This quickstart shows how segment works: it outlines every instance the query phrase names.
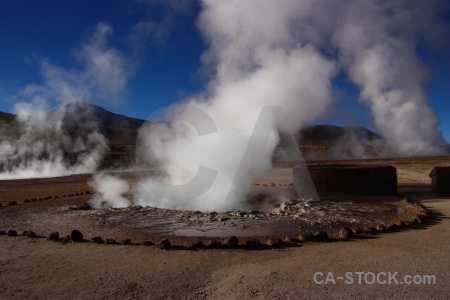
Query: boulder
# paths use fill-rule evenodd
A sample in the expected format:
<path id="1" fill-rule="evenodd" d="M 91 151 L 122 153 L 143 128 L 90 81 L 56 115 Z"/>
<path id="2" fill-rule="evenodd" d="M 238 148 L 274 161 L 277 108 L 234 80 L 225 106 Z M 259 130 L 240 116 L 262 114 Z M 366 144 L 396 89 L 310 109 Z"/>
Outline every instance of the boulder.
<path id="1" fill-rule="evenodd" d="M 200 239 L 199 241 L 194 242 L 189 248 L 193 250 L 195 250 L 199 248 L 202 248 L 203 247 L 203 243 Z"/>
<path id="2" fill-rule="evenodd" d="M 27 231 L 26 231 L 22 234 L 25 236 L 29 238 L 35 238 L 38 236 L 35 234 L 36 233 L 30 230 Z"/>
<path id="3" fill-rule="evenodd" d="M 224 242 L 224 245 L 230 248 L 236 248 L 238 245 L 238 240 L 236 236 L 229 236 L 231 237 L 227 237 Z"/>
<path id="4" fill-rule="evenodd" d="M 48 240 L 52 240 L 53 241 L 58 240 L 59 236 L 59 233 L 57 232 L 53 232 L 49 234 L 47 238 Z"/>
<path id="5" fill-rule="evenodd" d="M 124 245 L 130 245 L 131 243 L 131 239 L 125 239 L 121 241 L 121 244 Z"/>
<path id="6" fill-rule="evenodd" d="M 312 234 L 311 232 L 300 232 L 298 237 L 300 241 L 306 241 L 311 240 L 313 235 Z"/>
<path id="7" fill-rule="evenodd" d="M 80 242 L 83 238 L 83 234 L 79 231 L 74 229 L 73 231 L 72 229 L 70 236 L 70 240 L 74 242 Z"/>
<path id="8" fill-rule="evenodd" d="M 345 227 L 341 229 L 340 229 L 339 233 L 339 237 L 343 239 L 347 239 L 352 237 L 354 234 L 354 232 L 350 229 L 346 227 Z"/>
<path id="9" fill-rule="evenodd" d="M 171 245 L 170 241 L 167 239 L 163 239 L 165 240 L 162 240 L 154 246 L 160 249 L 165 249 L 163 250 L 170 249 Z"/>
<path id="10" fill-rule="evenodd" d="M 245 247 L 248 249 L 252 250 L 257 249 L 261 247 L 261 243 L 260 240 L 256 239 L 250 239 L 252 240 L 247 240 L 245 244 Z"/>
<path id="11" fill-rule="evenodd" d="M 103 241 L 102 237 L 98 236 L 91 238 L 91 240 L 93 243 L 102 244 L 104 243 L 104 239 Z"/>
<path id="12" fill-rule="evenodd" d="M 152 246 L 155 244 L 149 241 L 144 241 L 142 244 L 142 245 L 147 246 Z"/>
<path id="13" fill-rule="evenodd" d="M 11 229 L 7 231 L 7 235 L 10 236 L 17 236 L 17 231 Z"/>
<path id="14" fill-rule="evenodd" d="M 117 243 L 116 240 L 112 239 L 106 239 L 105 244 L 114 245 Z"/>

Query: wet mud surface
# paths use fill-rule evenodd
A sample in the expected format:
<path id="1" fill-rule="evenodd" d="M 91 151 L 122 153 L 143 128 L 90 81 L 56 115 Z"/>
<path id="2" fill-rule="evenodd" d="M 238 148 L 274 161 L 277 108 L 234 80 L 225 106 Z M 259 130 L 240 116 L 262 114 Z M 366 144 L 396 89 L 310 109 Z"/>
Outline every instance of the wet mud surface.
<path id="1" fill-rule="evenodd" d="M 220 212 L 210 211 L 205 212 L 199 211 L 164 209 L 152 207 L 133 206 L 126 208 L 115 208 L 95 212 L 95 217 L 106 223 L 123 225 L 130 229 L 136 230 L 147 233 L 167 235 L 216 237 L 237 236 L 243 237 L 294 234 L 304 231 L 322 231 L 335 230 L 345 227 L 356 229 L 374 227 L 381 224 L 387 226 L 392 223 L 413 219 L 417 212 L 415 207 L 403 199 L 396 197 L 358 197 L 330 196 L 318 201 L 296 200 L 283 201 L 275 204 L 271 208 L 267 208 L 267 201 L 264 210 L 256 209 Z M 260 195 L 261 200 L 266 200 L 264 196 Z"/>

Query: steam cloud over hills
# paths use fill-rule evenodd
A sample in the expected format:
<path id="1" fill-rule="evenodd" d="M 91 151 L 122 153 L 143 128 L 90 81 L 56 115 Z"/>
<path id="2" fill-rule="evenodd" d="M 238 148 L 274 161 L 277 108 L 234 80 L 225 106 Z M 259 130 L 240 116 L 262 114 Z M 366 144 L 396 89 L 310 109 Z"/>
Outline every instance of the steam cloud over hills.
<path id="1" fill-rule="evenodd" d="M 327 115 L 335 100 L 333 80 L 343 71 L 360 90 L 359 100 L 370 108 L 376 128 L 385 139 L 383 147 L 387 154 L 404 156 L 442 154 L 442 148 L 437 147 L 443 136 L 437 129 L 439 123 L 435 111 L 427 104 L 426 85 L 430 77 L 427 67 L 416 53 L 418 40 L 433 43 L 442 29 L 438 13 L 440 1 L 398 1 L 272 0 L 224 1 L 204 0 L 196 22 L 207 47 L 201 58 L 205 72 L 210 76 L 206 90 L 175 105 L 166 110 L 167 122 L 146 124 L 140 129 L 137 153 L 141 166 L 157 170 L 158 176 L 142 176 L 138 183 L 132 186 L 108 175 L 98 175 L 92 183 L 98 192 L 94 203 L 98 206 L 124 206 L 130 203 L 166 207 L 218 210 L 238 208 L 255 176 L 271 168 L 272 157 L 281 135 L 288 136 Z M 86 138 L 67 141 L 61 137 L 55 145 L 56 137 L 66 136 L 60 129 L 61 119 L 56 118 L 49 124 L 29 117 L 36 108 L 45 108 L 50 98 L 64 104 L 92 100 L 93 96 L 113 99 L 126 89 L 127 80 L 136 69 L 145 48 L 134 45 L 132 54 L 128 56 L 108 46 L 108 38 L 113 32 L 109 25 L 100 22 L 89 41 L 76 50 L 76 57 L 83 66 L 80 70 L 66 70 L 47 62 L 42 62 L 43 86 L 29 85 L 19 95 L 32 100 L 19 103 L 16 108 L 25 129 L 21 139 L 1 144 L 0 152 L 8 173 L 31 169 L 37 174 L 48 168 L 34 162 L 50 162 L 48 169 L 62 170 L 62 174 L 81 170 L 93 171 L 105 149 L 105 144 L 95 127 L 89 127 Z M 62 149 L 74 149 L 83 155 L 73 166 L 67 167 Z M 346 150 L 363 157 L 361 141 L 354 133 L 346 137 L 354 146 Z M 132 41 L 138 41 L 150 27 L 141 22 L 135 26 Z M 8 166 L 9 152 L 17 156 L 17 163 Z M 380 146 L 378 138 L 365 141 L 374 147 Z M 29 138 L 48 133 L 43 142 Z M 133 195 L 131 202 L 122 196 L 127 193 Z M 174 9 L 171 13 L 184 13 Z"/>
<path id="2" fill-rule="evenodd" d="M 416 54 L 416 40 L 438 28 L 436 5 L 422 2 L 400 1 L 341 1 L 323 0 L 315 1 L 205 1 L 201 2 L 202 9 L 198 19 L 198 26 L 208 47 L 202 57 L 204 65 L 212 71 L 207 90 L 201 94 L 190 98 L 168 111 L 173 122 L 144 126 L 140 133 L 141 142 L 144 147 L 140 153 L 144 162 L 156 163 L 167 175 L 162 179 L 144 178 L 133 190 L 137 204 L 199 209 L 228 209 L 237 207 L 248 189 L 253 176 L 270 168 L 272 153 L 279 140 L 279 132 L 294 132 L 325 115 L 333 102 L 332 81 L 341 70 L 361 89 L 360 100 L 369 106 L 378 129 L 391 147 L 391 152 L 400 155 L 439 154 L 441 150 L 436 146 L 442 137 L 437 128 L 439 121 L 434 111 L 427 103 L 425 86 L 429 77 L 428 69 Z M 199 108 L 211 117 L 218 130 L 201 136 L 194 127 L 180 120 L 194 120 L 202 117 L 192 107 Z M 198 166 L 205 166 L 217 171 L 212 186 L 199 196 L 188 197 L 208 185 L 207 180 L 196 180 L 201 170 Z M 260 119 L 263 106 L 283 107 L 284 114 L 264 115 L 264 120 Z M 265 132 L 273 132 L 267 139 Z M 255 132 L 255 123 L 260 127 Z"/>

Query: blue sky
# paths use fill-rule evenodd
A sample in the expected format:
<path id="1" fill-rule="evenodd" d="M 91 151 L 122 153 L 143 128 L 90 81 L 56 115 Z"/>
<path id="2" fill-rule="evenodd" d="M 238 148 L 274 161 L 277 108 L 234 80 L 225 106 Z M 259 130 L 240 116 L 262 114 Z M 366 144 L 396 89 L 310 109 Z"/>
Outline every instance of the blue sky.
<path id="1" fill-rule="evenodd" d="M 130 59 L 124 62 L 137 64 L 128 69 L 126 86 L 118 99 L 90 99 L 111 111 L 138 118 L 146 118 L 156 109 L 175 102 L 204 89 L 208 79 L 201 67 L 201 56 L 206 48 L 196 24 L 196 18 L 199 11 L 199 5 L 180 1 L 172 1 L 166 6 L 135 1 L 120 0 L 106 1 L 69 0 L 65 1 L 53 0 L 34 1 L 16 0 L 12 1 L 0 1 L 0 111 L 12 112 L 18 93 L 31 84 L 40 85 L 44 84 L 41 66 L 44 61 L 57 68 L 70 71 L 83 69 L 83 65 L 76 57 L 76 50 L 88 42 L 98 23 L 107 24 L 113 31 L 108 39 L 108 46 L 117 50 Z M 417 50 L 422 60 L 426 62 L 433 74 L 427 90 L 429 103 L 435 110 L 441 122 L 439 129 L 443 131 L 445 140 L 450 141 L 450 54 L 450 48 L 447 42 L 435 47 L 427 47 Z M 358 124 L 373 128 L 370 110 L 364 104 L 358 103 L 358 89 L 350 82 L 345 74 L 341 73 L 334 81 L 338 100 L 328 117 L 319 122 L 343 125 L 350 124 Z M 145 23 L 152 26 L 149 34 L 141 38 L 141 48 L 136 50 L 136 44 L 131 40 L 133 29 L 137 23 Z M 447 32 L 446 39 L 450 40 Z M 179 7 L 174 6 L 179 2 Z"/>

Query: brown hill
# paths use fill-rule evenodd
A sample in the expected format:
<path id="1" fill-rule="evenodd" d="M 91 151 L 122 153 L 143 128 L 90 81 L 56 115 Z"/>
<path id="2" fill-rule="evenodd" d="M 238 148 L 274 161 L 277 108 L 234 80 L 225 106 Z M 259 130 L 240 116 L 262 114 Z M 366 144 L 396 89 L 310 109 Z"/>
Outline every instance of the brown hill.
<path id="1" fill-rule="evenodd" d="M 101 165 L 102 168 L 119 167 L 123 167 L 128 165 L 134 161 L 135 146 L 139 128 L 146 121 L 110 112 L 97 105 L 91 104 L 84 102 L 78 102 L 65 105 L 49 112 L 46 118 L 49 120 L 61 120 L 66 132 L 71 136 L 76 136 L 82 134 L 83 128 L 88 124 L 95 125 L 106 138 L 108 142 L 109 149 Z M 348 126 L 344 127 L 329 125 L 313 125 L 305 128 L 297 133 L 296 137 L 305 159 L 310 159 L 311 157 L 328 155 L 336 145 L 342 144 L 343 139 L 350 136 L 359 140 L 370 141 L 374 141 L 382 139 L 380 135 L 363 127 Z M 20 134 L 20 127 L 17 127 L 14 121 L 15 115 L 0 112 L 0 125 L 5 133 L 8 126 L 8 133 L 10 136 Z"/>

